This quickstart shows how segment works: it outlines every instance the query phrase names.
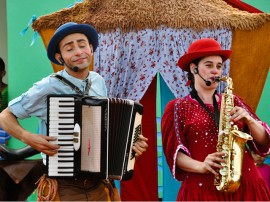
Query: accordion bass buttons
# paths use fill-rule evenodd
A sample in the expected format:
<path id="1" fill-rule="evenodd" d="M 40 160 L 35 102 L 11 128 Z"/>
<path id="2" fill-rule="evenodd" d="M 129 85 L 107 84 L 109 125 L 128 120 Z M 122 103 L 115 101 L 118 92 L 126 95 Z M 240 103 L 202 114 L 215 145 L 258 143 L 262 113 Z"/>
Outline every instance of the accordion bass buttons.
<path id="1" fill-rule="evenodd" d="M 80 133 L 80 128 L 79 124 L 76 123 L 74 127 L 74 135 L 73 142 L 74 150 L 77 151 L 79 150 L 80 146 L 80 136 L 81 138 Z"/>

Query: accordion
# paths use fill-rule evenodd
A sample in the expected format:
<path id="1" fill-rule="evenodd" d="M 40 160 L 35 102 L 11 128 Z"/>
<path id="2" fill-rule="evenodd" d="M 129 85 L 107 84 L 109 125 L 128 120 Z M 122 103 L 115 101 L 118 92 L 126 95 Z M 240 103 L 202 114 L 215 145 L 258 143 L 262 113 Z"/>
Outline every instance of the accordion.
<path id="1" fill-rule="evenodd" d="M 48 95 L 47 130 L 47 135 L 58 139 L 50 142 L 61 146 L 57 154 L 53 156 L 47 156 L 46 162 L 47 172 L 48 176 L 55 177 L 72 177 L 76 178 L 85 177 L 99 179 L 105 179 L 128 180 L 132 178 L 134 170 L 135 160 L 135 153 L 132 148 L 141 133 L 141 122 L 143 110 L 143 106 L 139 103 L 127 99 L 113 98 L 106 98 L 85 96 L 73 95 Z"/>

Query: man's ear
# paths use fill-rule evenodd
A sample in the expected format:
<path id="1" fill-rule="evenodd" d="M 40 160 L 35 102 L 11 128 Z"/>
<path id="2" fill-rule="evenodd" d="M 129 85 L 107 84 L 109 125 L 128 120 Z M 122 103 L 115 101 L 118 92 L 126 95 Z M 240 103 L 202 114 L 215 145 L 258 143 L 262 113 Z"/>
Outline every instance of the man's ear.
<path id="1" fill-rule="evenodd" d="M 93 48 L 92 44 L 89 44 L 91 52 L 92 54 L 93 52 Z"/>
<path id="2" fill-rule="evenodd" d="M 62 58 L 61 54 L 57 53 L 55 55 L 55 59 L 61 64 L 65 63 L 64 62 L 63 58 Z"/>

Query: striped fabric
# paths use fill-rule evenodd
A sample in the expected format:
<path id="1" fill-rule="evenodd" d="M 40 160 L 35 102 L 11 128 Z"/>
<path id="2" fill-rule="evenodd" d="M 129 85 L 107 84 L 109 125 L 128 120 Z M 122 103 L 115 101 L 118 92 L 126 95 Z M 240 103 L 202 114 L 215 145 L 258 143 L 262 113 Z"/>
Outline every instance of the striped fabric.
<path id="1" fill-rule="evenodd" d="M 5 143 L 9 138 L 10 140 L 10 135 L 7 133 L 1 128 L 0 129 L 0 144 L 5 144 Z"/>
<path id="2" fill-rule="evenodd" d="M 0 112 L 2 112 L 8 105 L 8 88 L 6 87 L 3 91 L 2 93 L 1 91 L 0 98 Z"/>
<path id="3" fill-rule="evenodd" d="M 3 92 L 2 92 L 0 96 L 1 99 L 0 102 L 1 100 L 0 104 L 1 102 L 0 107 L 0 112 L 6 108 L 8 103 L 8 92 L 6 87 Z M 11 136 L 7 133 L 1 128 L 0 129 L 0 144 L 5 144 L 8 139 L 10 139 Z M 0 155 L 0 160 L 2 159 Z"/>

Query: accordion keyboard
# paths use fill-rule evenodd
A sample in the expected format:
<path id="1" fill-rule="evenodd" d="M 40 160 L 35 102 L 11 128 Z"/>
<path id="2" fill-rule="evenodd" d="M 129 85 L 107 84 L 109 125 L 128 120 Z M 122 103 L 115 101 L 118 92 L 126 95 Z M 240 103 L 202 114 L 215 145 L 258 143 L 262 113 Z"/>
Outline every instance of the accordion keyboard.
<path id="1" fill-rule="evenodd" d="M 50 118 L 49 127 L 49 132 L 51 137 L 55 137 L 58 139 L 51 143 L 60 145 L 60 149 L 56 155 L 50 157 L 47 163 L 49 168 L 49 176 L 74 176 L 74 142 L 73 144 L 74 138 L 74 115 L 75 103 L 73 97 L 67 97 L 63 98 L 53 97 L 50 100 L 50 107 L 49 114 Z"/>

